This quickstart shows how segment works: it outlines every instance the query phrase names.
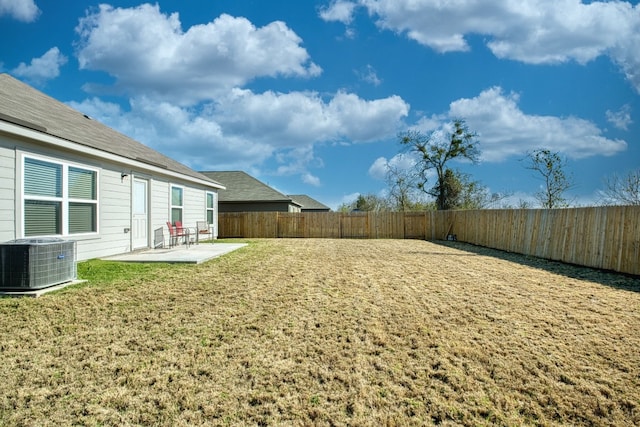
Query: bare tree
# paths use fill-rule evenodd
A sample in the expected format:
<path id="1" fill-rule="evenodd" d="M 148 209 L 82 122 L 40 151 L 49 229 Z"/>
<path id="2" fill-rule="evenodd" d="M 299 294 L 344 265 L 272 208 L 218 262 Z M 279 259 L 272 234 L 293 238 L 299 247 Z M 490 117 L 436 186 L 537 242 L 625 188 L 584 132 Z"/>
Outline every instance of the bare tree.
<path id="1" fill-rule="evenodd" d="M 388 200 L 382 197 L 370 193 L 368 194 L 360 194 L 352 203 L 344 203 L 338 207 L 338 212 L 364 211 L 370 211 L 379 212 L 392 210 Z"/>
<path id="2" fill-rule="evenodd" d="M 544 182 L 544 188 L 535 194 L 536 199 L 540 202 L 543 208 L 552 208 L 567 207 L 569 202 L 563 195 L 566 191 L 574 186 L 573 178 L 565 173 L 566 161 L 556 152 L 552 152 L 547 149 L 537 149 L 527 154 L 528 161 L 527 168 L 536 172 L 541 176 Z"/>
<path id="3" fill-rule="evenodd" d="M 405 167 L 389 162 L 387 165 L 386 182 L 389 190 L 388 197 L 389 204 L 397 211 L 405 212 L 408 211 L 429 210 L 434 209 L 433 203 L 425 200 L 424 195 L 416 186 L 417 175 L 414 167 Z"/>
<path id="4" fill-rule="evenodd" d="M 509 192 L 501 193 L 491 193 L 489 189 L 478 181 L 471 180 L 470 175 L 460 173 L 458 176 L 461 186 L 461 191 L 455 209 L 484 209 L 498 206 L 500 202 L 510 196 Z"/>
<path id="5" fill-rule="evenodd" d="M 479 150 L 477 146 L 477 135 L 469 130 L 464 120 L 458 119 L 453 122 L 453 130 L 443 138 L 439 138 L 439 134 L 432 132 L 426 135 L 418 131 L 408 131 L 399 135 L 400 143 L 419 156 L 417 160 L 418 187 L 426 193 L 435 197 L 437 206 L 439 210 L 449 209 L 456 204 L 450 199 L 456 196 L 456 189 L 460 183 L 456 173 L 447 167 L 449 161 L 456 158 L 463 158 L 476 163 L 479 158 Z M 435 170 L 437 178 L 435 186 L 431 187 L 426 186 L 430 170 Z"/>
<path id="6" fill-rule="evenodd" d="M 630 171 L 627 175 L 621 176 L 614 174 L 604 179 L 605 188 L 602 192 L 602 203 L 606 205 L 632 205 L 636 206 L 640 205 L 640 168 L 634 171 Z"/>

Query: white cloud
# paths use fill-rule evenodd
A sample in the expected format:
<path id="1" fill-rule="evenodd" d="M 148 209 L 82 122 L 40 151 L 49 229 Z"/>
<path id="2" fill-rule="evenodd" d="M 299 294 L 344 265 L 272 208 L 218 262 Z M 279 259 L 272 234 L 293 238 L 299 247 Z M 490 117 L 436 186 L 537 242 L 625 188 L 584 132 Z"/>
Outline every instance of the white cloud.
<path id="1" fill-rule="evenodd" d="M 39 9 L 33 0 L 0 0 L 0 16 L 8 15 L 19 21 L 32 22 L 36 20 L 40 13 Z"/>
<path id="2" fill-rule="evenodd" d="M 274 157 L 277 167 L 273 174 L 283 176 L 299 175 L 303 181 L 309 183 L 317 180 L 317 184 L 320 184 L 319 179 L 314 177 L 307 169 L 311 166 L 322 166 L 322 160 L 317 158 L 314 153 L 314 146 L 310 144 L 308 145 L 302 145 L 297 147 L 274 150 Z"/>
<path id="3" fill-rule="evenodd" d="M 400 98 L 394 96 L 373 101 L 363 100 L 356 95 L 340 92 L 325 102 L 317 93 L 296 92 L 285 94 L 270 92 L 256 94 L 248 90 L 235 89 L 213 103 L 205 104 L 197 108 L 181 106 L 144 97 L 131 98 L 129 111 L 125 111 L 116 104 L 102 102 L 96 98 L 70 104 L 75 108 L 116 129 L 196 169 L 246 169 L 260 165 L 271 158 L 279 165 L 276 173 L 283 175 L 300 175 L 307 183 L 320 184 L 308 171 L 309 166 L 322 166 L 322 161 L 314 155 L 315 144 L 344 139 L 354 142 L 365 142 L 388 138 L 395 135 L 408 111 L 408 105 Z"/>
<path id="4" fill-rule="evenodd" d="M 358 5 L 354 1 L 340 0 L 333 0 L 329 6 L 320 8 L 319 13 L 320 18 L 328 22 L 340 22 L 346 25 L 344 36 L 347 39 L 354 39 L 357 34 L 356 29 L 350 26 L 353 20 L 353 14 Z"/>
<path id="5" fill-rule="evenodd" d="M 354 9 L 358 6 L 353 1 L 337 0 L 333 0 L 329 6 L 325 8 L 321 8 L 319 14 L 322 19 L 326 21 L 335 21 L 340 22 L 344 24 L 349 24 L 352 22 Z"/>
<path id="6" fill-rule="evenodd" d="M 80 68 L 106 71 L 117 79 L 117 85 L 131 93 L 143 93 L 185 103 L 196 102 L 203 99 L 210 99 L 223 90 L 242 85 L 257 77 L 264 76 L 274 77 L 279 76 L 312 77 L 321 74 L 321 68 L 310 61 L 309 53 L 301 46 L 302 40 L 280 20 L 258 28 L 245 18 L 238 18 L 223 14 L 210 23 L 192 26 L 184 32 L 177 13 L 168 15 L 161 12 L 158 5 L 143 4 L 133 8 L 116 8 L 103 4 L 95 11 L 82 18 L 76 30 L 80 37 L 77 52 Z"/>
<path id="7" fill-rule="evenodd" d="M 254 140 L 261 141 L 268 139 L 273 145 L 286 147 L 345 139 L 354 142 L 367 142 L 382 139 L 394 134 L 398 129 L 401 120 L 408 115 L 409 105 L 399 97 L 395 96 L 369 101 L 350 93 L 338 92 L 327 102 L 314 92 L 294 92 L 285 94 L 268 91 L 261 94 L 256 94 L 249 90 L 235 89 L 227 97 L 219 99 L 215 107 L 216 120 L 229 132 Z"/>
<path id="8" fill-rule="evenodd" d="M 367 65 L 367 66 L 360 70 L 355 72 L 358 78 L 363 81 L 367 83 L 371 84 L 375 86 L 379 86 L 383 81 L 378 77 L 375 69 L 371 65 Z"/>
<path id="9" fill-rule="evenodd" d="M 40 83 L 58 77 L 60 73 L 60 67 L 67 63 L 67 58 L 63 55 L 56 46 L 47 51 L 44 55 L 38 58 L 33 58 L 30 64 L 20 63 L 18 67 L 12 70 L 12 73 L 33 82 Z"/>
<path id="10" fill-rule="evenodd" d="M 348 39 L 353 39 L 356 37 L 357 33 L 355 29 L 353 28 L 346 28 L 345 33 L 345 37 Z"/>
<path id="11" fill-rule="evenodd" d="M 626 104 L 619 110 L 614 112 L 609 110 L 606 111 L 606 116 L 607 120 L 617 128 L 623 130 L 628 130 L 628 126 L 633 123 L 631 116 L 631 110 L 630 105 Z"/>
<path id="12" fill-rule="evenodd" d="M 408 153 L 400 153 L 389 159 L 382 157 L 377 158 L 367 171 L 371 177 L 378 180 L 385 180 L 388 172 L 390 168 L 401 170 L 409 170 L 416 165 L 416 158 Z"/>
<path id="13" fill-rule="evenodd" d="M 261 94 L 256 94 L 249 90 L 235 89 L 215 104 L 213 113 L 220 124 L 231 134 L 240 135 L 244 138 L 260 141 L 268 140 L 277 146 L 290 147 L 296 144 L 308 144 L 323 140 L 330 139 L 334 133 L 335 125 L 327 114 L 327 107 L 317 93 L 294 92 L 285 94 L 268 91 Z"/>
<path id="14" fill-rule="evenodd" d="M 519 95 L 512 93 L 505 95 L 500 87 L 494 87 L 481 92 L 477 97 L 460 99 L 451 103 L 447 114 L 449 118 L 461 117 L 465 119 L 470 129 L 478 133 L 483 161 L 500 161 L 512 156 L 522 155 L 528 151 L 542 147 L 563 153 L 575 159 L 599 155 L 610 156 L 625 150 L 628 146 L 625 141 L 617 139 L 613 140 L 602 136 L 602 132 L 594 123 L 575 117 L 557 117 L 526 114 L 518 107 Z"/>
<path id="15" fill-rule="evenodd" d="M 309 173 L 304 173 L 302 176 L 302 181 L 307 184 L 317 187 L 321 187 L 321 183 L 319 178 Z"/>
<path id="16" fill-rule="evenodd" d="M 343 135 L 346 139 L 356 142 L 368 142 L 383 139 L 396 132 L 401 120 L 408 115 L 409 106 L 401 97 L 394 95 L 386 98 L 369 101 L 350 93 L 340 92 L 327 104 L 327 111 L 333 122 L 337 123 L 336 135 Z"/>
<path id="17" fill-rule="evenodd" d="M 369 168 L 368 173 L 372 178 L 379 180 L 384 180 L 386 176 L 388 169 L 388 159 L 385 157 L 378 157 L 374 162 Z"/>
<path id="18" fill-rule="evenodd" d="M 370 16 L 375 16 L 379 27 L 401 33 L 414 40 L 439 52 L 462 51 L 470 50 L 466 37 L 473 34 L 487 36 L 487 47 L 499 58 L 510 59 L 533 64 L 549 64 L 565 62 L 571 60 L 584 64 L 602 55 L 609 55 L 621 67 L 627 78 L 640 93 L 640 56 L 637 49 L 640 44 L 640 6 L 621 1 L 593 1 L 586 4 L 579 0 L 542 1 L 538 0 L 507 1 L 503 0 L 461 0 L 445 2 L 438 0 L 359 0 L 358 5 L 367 9 Z M 337 8 L 335 3 L 328 9 Z"/>
<path id="19" fill-rule="evenodd" d="M 636 91 L 640 93 L 640 54 L 638 54 L 638 46 L 640 46 L 640 16 L 635 23 L 634 29 L 630 35 L 619 42 L 611 51 L 611 56 L 616 63 L 620 66 L 628 81 L 632 84 Z M 636 5 L 636 15 L 640 15 L 640 5 Z"/>

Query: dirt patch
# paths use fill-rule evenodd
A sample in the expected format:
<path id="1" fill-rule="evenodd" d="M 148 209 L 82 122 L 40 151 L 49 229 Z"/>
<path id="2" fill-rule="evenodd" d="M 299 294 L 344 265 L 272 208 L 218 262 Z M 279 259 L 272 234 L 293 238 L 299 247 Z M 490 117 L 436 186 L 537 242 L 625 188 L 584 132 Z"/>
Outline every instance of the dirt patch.
<path id="1" fill-rule="evenodd" d="M 437 424 L 640 425 L 640 284 L 638 279 L 456 244 L 440 245 L 419 240 L 281 240 L 260 240 L 235 253 L 199 266 L 148 266 L 143 269 L 98 261 L 79 265 L 80 273 L 94 278 L 89 284 L 37 299 L 0 299 L 0 382 L 0 424 L 15 425 L 105 424 L 110 425 L 414 425 Z M 115 266 L 122 272 L 119 279 L 100 278 L 99 271 Z"/>

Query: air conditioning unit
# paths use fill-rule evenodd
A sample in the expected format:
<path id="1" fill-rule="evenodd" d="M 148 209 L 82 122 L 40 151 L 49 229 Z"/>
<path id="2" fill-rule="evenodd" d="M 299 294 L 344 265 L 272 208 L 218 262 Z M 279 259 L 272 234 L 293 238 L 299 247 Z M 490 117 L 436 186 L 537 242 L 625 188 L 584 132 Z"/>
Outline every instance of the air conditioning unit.
<path id="1" fill-rule="evenodd" d="M 0 244 L 0 290 L 36 290 L 71 281 L 77 278 L 76 261 L 76 241 L 68 241 L 58 238 L 41 238 L 39 239 L 19 239 Z"/>

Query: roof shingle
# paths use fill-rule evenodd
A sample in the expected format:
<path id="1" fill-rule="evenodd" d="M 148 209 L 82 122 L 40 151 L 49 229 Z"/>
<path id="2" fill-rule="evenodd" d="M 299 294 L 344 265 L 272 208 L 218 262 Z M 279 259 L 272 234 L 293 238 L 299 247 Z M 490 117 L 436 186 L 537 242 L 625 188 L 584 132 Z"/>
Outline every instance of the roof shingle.
<path id="1" fill-rule="evenodd" d="M 303 211 L 308 210 L 324 210 L 329 211 L 330 209 L 329 207 L 314 199 L 307 195 L 290 195 L 288 196 L 301 205 Z"/>

